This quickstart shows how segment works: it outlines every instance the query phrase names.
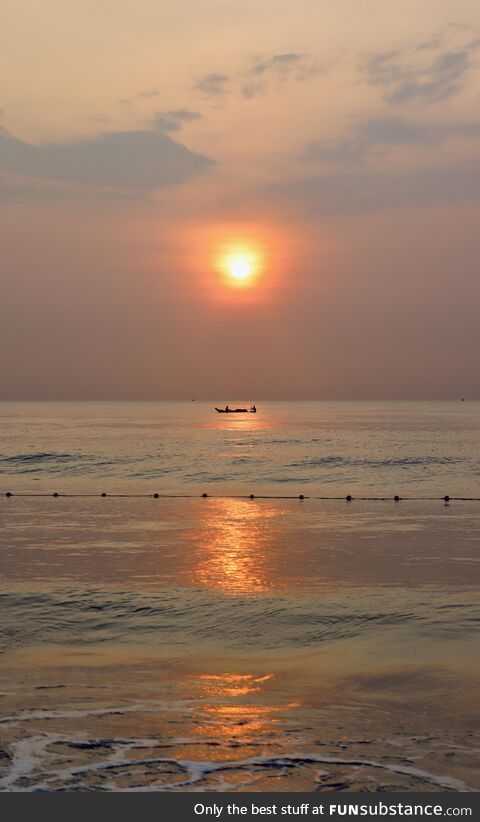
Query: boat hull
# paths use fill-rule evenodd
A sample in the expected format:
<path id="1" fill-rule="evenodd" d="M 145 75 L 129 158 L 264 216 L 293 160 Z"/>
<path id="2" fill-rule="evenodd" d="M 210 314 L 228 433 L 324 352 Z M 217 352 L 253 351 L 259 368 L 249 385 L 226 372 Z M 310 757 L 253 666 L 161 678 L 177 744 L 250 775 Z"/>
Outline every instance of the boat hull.
<path id="1" fill-rule="evenodd" d="M 246 409 L 223 409 L 215 408 L 215 410 L 219 413 L 255 413 L 257 412 L 252 410 Z"/>

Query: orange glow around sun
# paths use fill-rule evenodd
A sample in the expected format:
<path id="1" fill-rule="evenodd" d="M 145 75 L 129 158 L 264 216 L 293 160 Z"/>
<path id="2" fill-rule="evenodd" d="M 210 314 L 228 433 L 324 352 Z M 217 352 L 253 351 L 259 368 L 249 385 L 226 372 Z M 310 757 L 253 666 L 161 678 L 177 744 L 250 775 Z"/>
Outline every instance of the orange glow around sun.
<path id="1" fill-rule="evenodd" d="M 286 231 L 280 233 L 276 225 L 257 222 L 219 222 L 202 226 L 192 233 L 192 242 L 190 248 L 190 270 L 196 275 L 196 285 L 208 298 L 225 305 L 250 306 L 259 305 L 278 296 L 283 286 L 285 269 L 288 257 Z"/>
<path id="2" fill-rule="evenodd" d="M 217 235 L 215 231 L 210 238 L 210 265 L 216 281 L 218 291 L 223 293 L 228 300 L 228 292 L 233 299 L 235 291 L 237 300 L 243 295 L 242 300 L 257 300 L 271 278 L 272 272 L 272 254 L 271 239 L 256 227 L 234 225 L 219 230 Z"/>

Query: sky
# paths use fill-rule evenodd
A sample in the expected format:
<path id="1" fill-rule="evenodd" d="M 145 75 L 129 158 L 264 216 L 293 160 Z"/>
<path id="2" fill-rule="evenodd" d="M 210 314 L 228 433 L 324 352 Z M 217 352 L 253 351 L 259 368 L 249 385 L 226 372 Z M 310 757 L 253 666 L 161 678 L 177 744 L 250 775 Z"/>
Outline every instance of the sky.
<path id="1" fill-rule="evenodd" d="M 217 401 L 277 399 L 431 399 L 480 398 L 480 81 L 480 5 L 472 0 L 334 0 L 0 0 L 0 56 L 0 399 L 213 399 Z M 249 273 L 243 281 L 231 276 L 234 260 Z"/>

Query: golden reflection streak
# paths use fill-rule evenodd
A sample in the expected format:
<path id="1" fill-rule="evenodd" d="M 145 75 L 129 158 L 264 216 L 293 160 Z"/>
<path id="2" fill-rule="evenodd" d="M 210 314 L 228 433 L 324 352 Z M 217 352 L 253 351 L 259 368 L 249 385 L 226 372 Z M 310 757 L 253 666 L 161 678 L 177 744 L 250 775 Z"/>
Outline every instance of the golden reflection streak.
<path id="1" fill-rule="evenodd" d="M 274 427 L 265 410 L 261 410 L 256 413 L 231 414 L 223 414 L 215 413 L 209 426 L 222 431 L 227 431 L 242 434 L 245 432 L 249 433 L 253 432 L 266 431 Z M 244 400 L 229 400 L 228 405 L 232 408 L 240 407 L 245 408 L 255 403 L 251 398 L 249 401 Z"/>
<path id="2" fill-rule="evenodd" d="M 269 674 L 262 676 L 257 676 L 250 674 L 222 674 L 218 675 L 208 674 L 204 674 L 197 677 L 203 686 L 203 692 L 207 695 L 211 696 L 226 695 L 235 697 L 248 695 L 262 690 L 263 683 L 273 678 L 274 674 Z"/>
<path id="3" fill-rule="evenodd" d="M 277 704 L 258 704 L 258 694 L 265 696 L 265 684 L 274 679 L 274 673 L 264 675 L 223 673 L 225 674 L 203 674 L 195 677 L 200 688 L 201 695 L 208 701 L 200 710 L 202 720 L 196 728 L 198 734 L 214 738 L 226 744 L 231 741 L 242 743 L 256 742 L 259 738 L 268 736 L 272 730 L 282 719 L 281 713 L 300 707 L 300 702 L 289 702 Z M 247 699 L 246 704 L 232 703 L 232 699 Z M 255 695 L 255 703 L 248 702 L 248 697 Z"/>
<path id="4" fill-rule="evenodd" d="M 191 569 L 197 585 L 233 594 L 244 594 L 264 591 L 271 587 L 272 563 L 267 550 L 272 541 L 276 531 L 274 520 L 282 512 L 280 507 L 263 501 L 261 508 L 252 501 L 231 499 L 208 500 L 204 510 L 200 541 L 197 554 L 198 564 Z"/>

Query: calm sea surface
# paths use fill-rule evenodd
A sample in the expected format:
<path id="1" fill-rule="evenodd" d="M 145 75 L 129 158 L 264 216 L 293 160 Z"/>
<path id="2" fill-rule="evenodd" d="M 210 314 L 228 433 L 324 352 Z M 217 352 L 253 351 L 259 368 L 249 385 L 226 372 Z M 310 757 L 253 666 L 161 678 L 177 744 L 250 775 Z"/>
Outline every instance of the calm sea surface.
<path id="1" fill-rule="evenodd" d="M 228 417 L 214 413 L 212 403 L 4 403 L 0 405 L 0 790 L 453 790 L 479 789 L 479 562 L 480 502 L 431 499 L 370 501 L 320 500 L 313 496 L 480 496 L 480 403 L 258 403 L 258 415 Z M 303 493 L 308 499 L 253 499 L 227 496 L 252 493 L 285 496 Z M 192 495 L 192 499 L 153 499 L 153 493 Z M 34 497 L 55 492 L 96 496 Z M 101 492 L 145 496 L 100 497 Z"/>
<path id="2" fill-rule="evenodd" d="M 5 490 L 162 492 L 211 493 L 345 493 L 366 494 L 471 495 L 480 490 L 480 402 L 402 402 L 395 403 L 343 402 L 259 403 L 257 415 L 224 415 L 214 412 L 214 402 L 88 403 L 0 403 L 0 470 Z"/>

